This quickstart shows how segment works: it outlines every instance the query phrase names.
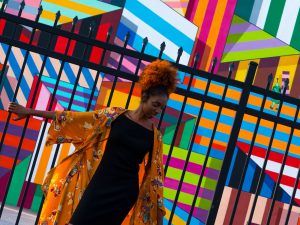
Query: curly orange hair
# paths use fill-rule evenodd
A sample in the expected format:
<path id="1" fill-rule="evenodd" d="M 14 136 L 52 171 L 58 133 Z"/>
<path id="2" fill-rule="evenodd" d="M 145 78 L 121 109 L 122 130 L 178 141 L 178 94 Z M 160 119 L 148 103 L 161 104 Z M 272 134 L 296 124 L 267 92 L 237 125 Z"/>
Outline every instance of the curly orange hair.
<path id="1" fill-rule="evenodd" d="M 165 60 L 156 60 L 146 66 L 142 72 L 139 79 L 139 82 L 143 91 L 145 92 L 151 88 L 160 87 L 165 87 L 168 95 L 173 92 L 175 91 L 177 80 L 177 69 L 169 62 Z"/>

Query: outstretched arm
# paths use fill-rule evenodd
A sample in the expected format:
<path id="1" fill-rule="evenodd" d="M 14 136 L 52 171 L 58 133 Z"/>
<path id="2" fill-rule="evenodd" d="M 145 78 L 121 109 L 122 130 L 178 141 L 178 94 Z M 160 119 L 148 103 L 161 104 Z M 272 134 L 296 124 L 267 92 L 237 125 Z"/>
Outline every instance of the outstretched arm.
<path id="1" fill-rule="evenodd" d="M 56 116 L 56 112 L 54 111 L 47 111 L 37 110 L 29 108 L 27 108 L 18 104 L 19 103 L 11 102 L 9 105 L 8 111 L 13 113 L 17 115 L 17 117 L 13 119 L 15 121 L 23 119 L 29 116 L 36 116 L 54 120 Z"/>

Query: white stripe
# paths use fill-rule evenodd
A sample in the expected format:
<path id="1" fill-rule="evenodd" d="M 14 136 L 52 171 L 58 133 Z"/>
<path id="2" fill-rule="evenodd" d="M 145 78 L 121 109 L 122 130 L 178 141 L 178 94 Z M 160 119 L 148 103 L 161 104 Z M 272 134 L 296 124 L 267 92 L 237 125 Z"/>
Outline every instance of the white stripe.
<path id="1" fill-rule="evenodd" d="M 286 185 L 280 184 L 280 186 L 290 195 L 288 196 L 292 196 L 294 186 L 291 187 Z M 300 190 L 298 189 L 297 189 L 295 197 L 296 199 L 300 199 Z"/>
<path id="2" fill-rule="evenodd" d="M 70 144 L 70 148 L 68 154 L 69 155 L 71 155 L 75 150 L 75 146 L 72 144 Z"/>
<path id="3" fill-rule="evenodd" d="M 31 181 L 31 182 L 35 182 L 35 178 L 38 171 L 38 169 L 40 165 L 41 157 L 44 150 L 44 147 L 37 149 L 39 141 L 41 137 L 41 131 L 43 130 L 40 130 L 34 151 L 34 153 L 32 159 L 34 158 L 38 151 L 38 157 L 34 168 L 33 175 Z M 48 133 L 48 130 L 50 126 L 50 124 L 47 124 L 46 131 L 45 133 Z M 45 144 L 45 138 L 43 138 L 43 140 L 41 144 L 41 146 L 44 146 Z M 41 125 L 41 127 L 43 127 L 45 122 L 44 121 Z M 32 164 L 32 162 L 30 162 L 30 164 L 29 168 L 31 168 Z M 28 181 L 28 176 L 27 174 L 26 180 Z M 46 136 L 45 134 L 44 136 Z"/>
<path id="4" fill-rule="evenodd" d="M 255 0 L 255 2 L 254 2 L 251 14 L 249 21 L 250 23 L 255 24 L 256 24 L 259 13 L 259 10 L 261 6 L 261 0 Z"/>
<path id="5" fill-rule="evenodd" d="M 284 8 L 279 27 L 276 37 L 289 45 L 291 40 L 295 26 L 299 10 L 300 5 L 300 1 L 288 0 L 286 0 Z M 295 31 L 298 32 L 300 31 Z"/>
<path id="6" fill-rule="evenodd" d="M 135 29 L 134 29 L 139 36 L 144 37 L 148 36 L 149 38 L 149 42 L 153 45 L 158 49 L 160 49 L 161 42 L 165 42 L 166 46 L 164 53 L 168 56 L 175 61 L 177 58 L 177 51 L 180 47 L 174 44 L 174 43 L 163 36 L 147 24 L 142 21 L 137 17 L 131 13 L 131 12 L 124 8 L 123 13 L 121 20 L 121 22 L 122 22 L 127 25 L 126 20 L 130 21 L 135 25 Z M 189 60 L 190 56 L 187 52 L 183 51 L 183 53 L 180 61 L 182 65 L 183 64 L 187 64 Z"/>
<path id="7" fill-rule="evenodd" d="M 41 55 L 33 52 L 30 52 L 30 54 L 32 58 L 33 62 L 35 65 L 38 71 L 35 75 L 34 73 L 34 75 L 38 76 L 42 65 L 43 60 L 42 62 L 42 60 Z"/>
<path id="8" fill-rule="evenodd" d="M 271 1 L 272 0 L 263 0 L 258 17 L 256 25 L 260 28 L 263 29 L 265 24 L 266 20 L 270 5 Z"/>
<path id="9" fill-rule="evenodd" d="M 188 20 L 181 16 L 167 5 L 164 3 L 158 0 L 150 0 L 152 1 L 146 0 L 138 0 L 138 3 L 139 2 L 145 6 L 150 10 L 156 14 L 162 19 L 164 20 L 171 25 L 173 24 L 177 30 L 178 30 L 188 37 L 192 40 L 196 40 L 195 39 L 197 33 L 198 27 L 192 23 Z"/>
<path id="10" fill-rule="evenodd" d="M 271 161 L 273 160 L 268 160 L 266 168 L 266 170 L 277 173 L 279 173 L 281 168 L 280 168 L 282 164 L 277 162 Z M 298 169 L 297 168 L 286 165 L 284 167 L 283 174 L 289 177 L 296 178 L 298 171 Z M 262 168 L 264 162 L 264 158 L 259 157 L 252 155 L 251 158 L 252 159 L 257 163 L 260 168 Z"/>
<path id="11" fill-rule="evenodd" d="M 0 97 L 2 98 L 0 98 L 4 108 L 4 110 L 7 110 L 8 109 L 8 105 L 10 101 L 6 91 L 5 88 L 3 88 L 1 94 L 0 92 Z M 14 116 L 13 117 L 14 119 Z"/>

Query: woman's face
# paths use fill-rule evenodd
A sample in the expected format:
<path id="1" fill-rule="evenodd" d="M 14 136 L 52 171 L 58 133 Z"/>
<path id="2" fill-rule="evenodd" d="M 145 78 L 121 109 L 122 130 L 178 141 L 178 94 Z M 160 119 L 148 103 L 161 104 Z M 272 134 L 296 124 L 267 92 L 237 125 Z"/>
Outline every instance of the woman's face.
<path id="1" fill-rule="evenodd" d="M 142 105 L 143 112 L 148 119 L 152 118 L 157 115 L 161 113 L 164 107 L 166 106 L 168 99 L 167 95 L 163 94 L 158 94 L 160 95 L 155 95 L 151 96 L 145 101 L 141 103 Z"/>

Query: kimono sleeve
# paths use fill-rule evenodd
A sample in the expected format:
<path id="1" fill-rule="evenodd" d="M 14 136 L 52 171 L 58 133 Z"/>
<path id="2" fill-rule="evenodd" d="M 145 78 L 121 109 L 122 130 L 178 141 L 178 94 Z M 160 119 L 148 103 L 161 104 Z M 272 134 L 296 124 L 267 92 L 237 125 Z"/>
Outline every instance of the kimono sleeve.
<path id="1" fill-rule="evenodd" d="M 162 212 L 163 216 L 167 215 L 166 214 L 166 211 L 163 200 L 164 199 L 163 192 L 163 185 L 160 186 L 159 186 L 157 191 L 158 195 L 158 197 L 157 201 L 158 207 Z M 160 160 L 158 160 L 159 167 L 162 169 L 161 173 L 159 173 L 159 177 L 160 175 L 161 177 L 162 184 L 164 184 L 164 174 L 163 167 L 164 169 L 163 162 L 163 143 L 161 140 L 160 143 Z M 161 132 L 159 135 L 161 136 Z"/>
<path id="2" fill-rule="evenodd" d="M 95 122 L 99 119 L 98 115 L 100 114 L 99 111 L 87 112 L 60 111 L 56 111 L 56 116 L 55 120 L 53 120 L 49 129 L 47 138 L 46 142 L 46 146 L 54 144 L 69 143 L 73 143 L 75 146 L 80 144 L 85 141 L 87 137 L 92 131 Z"/>

